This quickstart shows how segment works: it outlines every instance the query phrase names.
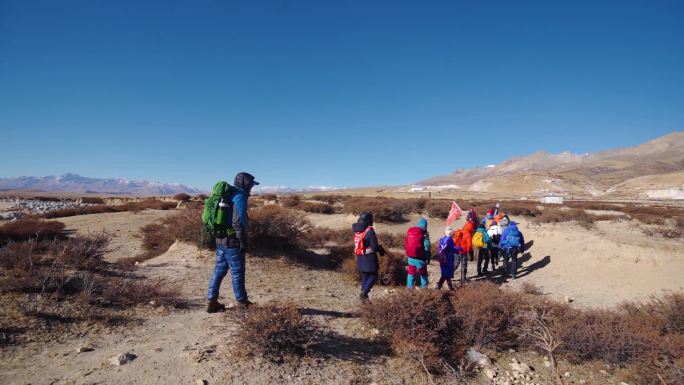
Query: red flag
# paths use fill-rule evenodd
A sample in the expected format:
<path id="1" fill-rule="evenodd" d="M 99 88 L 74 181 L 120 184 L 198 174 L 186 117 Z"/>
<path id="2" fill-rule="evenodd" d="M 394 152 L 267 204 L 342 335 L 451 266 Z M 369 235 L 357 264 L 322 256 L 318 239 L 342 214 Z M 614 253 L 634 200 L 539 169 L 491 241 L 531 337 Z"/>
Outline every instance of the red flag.
<path id="1" fill-rule="evenodd" d="M 460 217 L 462 213 L 462 211 L 455 201 L 452 201 L 452 205 L 445 225 L 449 226 L 452 222 Z"/>

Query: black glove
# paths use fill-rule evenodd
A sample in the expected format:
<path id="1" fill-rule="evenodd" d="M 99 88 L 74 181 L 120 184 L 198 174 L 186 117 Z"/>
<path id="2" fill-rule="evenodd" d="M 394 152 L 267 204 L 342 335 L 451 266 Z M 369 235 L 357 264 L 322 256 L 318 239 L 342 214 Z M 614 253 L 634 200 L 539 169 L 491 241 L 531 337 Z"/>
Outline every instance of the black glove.
<path id="1" fill-rule="evenodd" d="M 386 252 L 383 246 L 382 245 L 378 245 L 377 250 L 377 251 L 381 256 L 385 256 Z"/>

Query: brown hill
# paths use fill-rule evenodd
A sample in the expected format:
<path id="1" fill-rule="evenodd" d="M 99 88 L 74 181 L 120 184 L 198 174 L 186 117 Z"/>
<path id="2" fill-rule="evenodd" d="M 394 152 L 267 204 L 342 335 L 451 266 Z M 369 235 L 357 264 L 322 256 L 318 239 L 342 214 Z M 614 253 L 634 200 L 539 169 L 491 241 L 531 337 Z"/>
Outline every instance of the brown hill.
<path id="1" fill-rule="evenodd" d="M 634 198 L 684 198 L 684 132 L 678 131 L 634 147 L 609 150 L 592 154 L 576 154 L 569 152 L 551 154 L 541 151 L 527 156 L 513 158 L 499 164 L 469 169 L 458 170 L 448 175 L 433 177 L 417 183 L 424 186 L 456 185 L 461 190 L 532 195 L 557 194 L 579 196 Z"/>

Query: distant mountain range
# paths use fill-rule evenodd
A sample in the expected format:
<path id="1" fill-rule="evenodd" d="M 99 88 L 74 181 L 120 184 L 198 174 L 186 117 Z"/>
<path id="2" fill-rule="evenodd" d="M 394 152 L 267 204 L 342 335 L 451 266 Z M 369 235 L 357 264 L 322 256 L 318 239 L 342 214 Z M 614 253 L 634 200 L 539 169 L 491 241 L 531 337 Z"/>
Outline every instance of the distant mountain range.
<path id="1" fill-rule="evenodd" d="M 311 186 L 300 188 L 296 188 L 285 186 L 256 186 L 253 191 L 256 194 L 277 194 L 300 193 L 310 193 L 332 191 L 343 189 L 343 188 L 328 186 Z"/>
<path id="2" fill-rule="evenodd" d="M 639 198 L 665 198 L 684 199 L 684 132 L 677 131 L 634 147 L 610 150 L 591 154 L 576 154 L 569 152 L 551 154 L 541 151 L 527 156 L 513 158 L 496 165 L 456 170 L 450 174 L 434 177 L 418 182 L 418 186 L 450 186 L 457 190 L 478 191 L 515 195 L 540 195 L 551 194 L 596 197 Z"/>
<path id="3" fill-rule="evenodd" d="M 152 196 L 169 195 L 180 193 L 196 194 L 206 192 L 202 190 L 175 183 L 163 183 L 151 181 L 133 181 L 121 178 L 111 179 L 90 178 L 70 173 L 59 176 L 32 177 L 0 178 L 0 190 L 28 190 L 52 192 L 94 193 L 112 195 Z"/>

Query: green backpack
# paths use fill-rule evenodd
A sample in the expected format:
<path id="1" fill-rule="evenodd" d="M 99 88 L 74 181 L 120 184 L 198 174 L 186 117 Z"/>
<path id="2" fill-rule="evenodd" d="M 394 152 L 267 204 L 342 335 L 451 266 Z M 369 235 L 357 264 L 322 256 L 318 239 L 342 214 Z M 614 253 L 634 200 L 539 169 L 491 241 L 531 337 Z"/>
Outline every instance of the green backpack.
<path id="1" fill-rule="evenodd" d="M 231 185 L 224 181 L 219 181 L 214 186 L 211 194 L 205 201 L 202 217 L 202 224 L 200 238 L 200 246 L 202 247 L 207 245 L 217 237 L 234 236 L 235 232 L 232 226 L 232 215 L 233 205 L 232 198 L 235 191 Z"/>

